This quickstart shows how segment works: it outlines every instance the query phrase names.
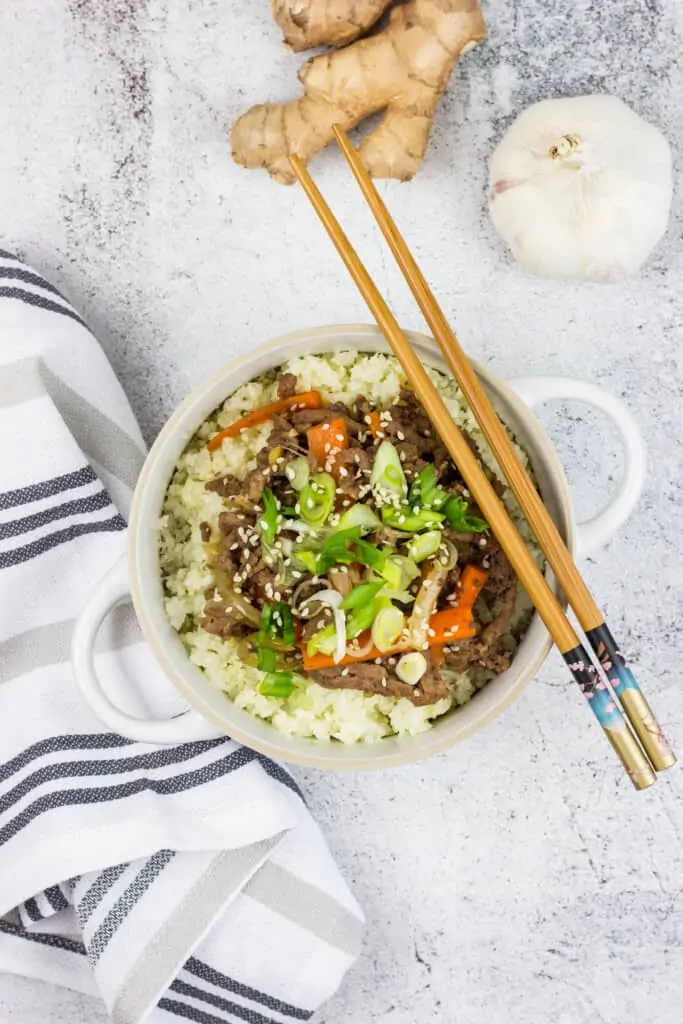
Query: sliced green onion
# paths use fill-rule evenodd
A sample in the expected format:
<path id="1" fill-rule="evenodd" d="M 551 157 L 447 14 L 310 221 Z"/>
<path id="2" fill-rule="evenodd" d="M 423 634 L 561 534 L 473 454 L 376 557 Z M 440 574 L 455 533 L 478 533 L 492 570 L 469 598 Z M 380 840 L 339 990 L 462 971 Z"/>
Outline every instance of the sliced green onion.
<path id="1" fill-rule="evenodd" d="M 430 509 L 419 509 L 415 512 L 414 507 L 407 504 L 397 508 L 386 505 L 382 510 L 382 518 L 385 524 L 406 532 L 419 532 L 425 529 L 438 527 L 444 521 L 444 514 Z"/>
<path id="2" fill-rule="evenodd" d="M 476 533 L 483 532 L 489 529 L 489 525 L 483 520 L 475 516 L 468 515 L 469 506 L 466 500 L 459 496 L 449 499 L 443 509 L 447 520 L 451 527 L 458 532 L 469 533 Z"/>
<path id="3" fill-rule="evenodd" d="M 258 520 L 258 526 L 263 543 L 267 548 L 271 548 L 275 540 L 278 530 L 279 510 L 277 501 L 271 489 L 265 488 L 262 495 L 263 508 L 263 512 Z"/>
<path id="4" fill-rule="evenodd" d="M 442 533 L 438 530 L 433 530 L 417 535 L 411 540 L 406 549 L 408 556 L 413 562 L 418 563 L 435 554 L 439 549 L 442 539 Z"/>
<path id="5" fill-rule="evenodd" d="M 439 510 L 447 503 L 449 495 L 437 483 L 435 466 L 428 463 L 415 478 L 411 486 L 408 500 L 411 505 L 416 504 L 423 507 Z"/>
<path id="6" fill-rule="evenodd" d="M 410 591 L 394 589 L 387 586 L 385 586 L 378 592 L 378 598 L 384 599 L 385 598 L 391 601 L 396 601 L 400 603 L 412 603 L 414 599 L 414 595 Z"/>
<path id="7" fill-rule="evenodd" d="M 389 587 L 398 590 L 404 590 L 420 573 L 419 568 L 407 557 L 393 553 L 387 555 L 383 565 L 377 570 L 384 579 Z"/>
<path id="8" fill-rule="evenodd" d="M 348 530 L 356 527 L 360 528 L 361 535 L 372 532 L 381 526 L 381 522 L 373 510 L 367 505 L 360 503 L 356 503 L 341 515 L 337 526 L 335 532 Z"/>
<path id="9" fill-rule="evenodd" d="M 277 667 L 277 656 L 274 649 L 264 646 L 259 646 L 258 651 L 258 661 L 257 666 L 259 670 L 269 673 L 275 672 Z"/>
<path id="10" fill-rule="evenodd" d="M 451 541 L 446 539 L 441 546 L 438 558 L 440 564 L 450 571 L 455 568 L 458 562 L 458 551 L 456 545 Z"/>
<path id="11" fill-rule="evenodd" d="M 306 457 L 301 456 L 291 461 L 287 466 L 284 473 L 295 491 L 300 491 L 309 483 L 310 475 L 310 464 Z"/>
<path id="12" fill-rule="evenodd" d="M 285 601 L 264 604 L 261 615 L 261 626 L 258 636 L 260 644 L 266 640 L 281 640 L 285 646 L 292 646 L 296 640 L 292 612 Z"/>
<path id="13" fill-rule="evenodd" d="M 357 608 L 353 609 L 347 617 L 346 624 L 346 631 L 347 639 L 352 639 L 369 629 L 382 606 L 382 602 L 377 599 Z"/>
<path id="14" fill-rule="evenodd" d="M 307 652 L 310 657 L 317 652 L 330 656 L 334 656 L 337 646 L 337 638 L 335 624 L 330 623 L 312 636 L 307 643 Z"/>
<path id="15" fill-rule="evenodd" d="M 380 652 L 384 653 L 394 648 L 405 628 L 405 616 L 401 610 L 392 605 L 380 610 L 373 621 L 371 634 L 374 644 Z"/>
<path id="16" fill-rule="evenodd" d="M 259 686 L 259 691 L 262 695 L 283 698 L 289 697 L 295 689 L 294 678 L 292 672 L 274 672 L 267 675 Z"/>
<path id="17" fill-rule="evenodd" d="M 400 680 L 411 685 L 416 685 L 427 671 L 427 661 L 424 655 L 418 651 L 413 651 L 402 656 L 399 660 L 396 669 L 396 674 Z"/>
<path id="18" fill-rule="evenodd" d="M 361 539 L 361 527 L 357 527 L 336 533 L 326 539 L 317 555 L 315 569 L 309 570 L 319 574 L 327 572 L 331 567 L 337 564 L 349 564 L 354 562 L 375 568 L 380 567 L 384 563 L 386 556 L 377 546 Z M 296 557 L 301 558 L 302 552 L 297 552 Z"/>
<path id="19" fill-rule="evenodd" d="M 402 500 L 406 497 L 408 488 L 405 475 L 398 451 L 391 442 L 384 440 L 380 445 L 376 453 L 370 477 L 370 482 L 376 497 Z"/>
<path id="20" fill-rule="evenodd" d="M 314 575 L 318 572 L 318 554 L 311 550 L 302 549 L 294 552 L 293 556 L 295 560 L 302 564 L 307 571 Z"/>
<path id="21" fill-rule="evenodd" d="M 340 607 L 343 610 L 351 610 L 359 607 L 368 602 L 372 602 L 379 592 L 385 586 L 383 581 L 360 584 L 352 589 L 341 602 Z"/>
<path id="22" fill-rule="evenodd" d="M 301 518 L 307 523 L 317 527 L 323 525 L 333 509 L 336 491 L 336 484 L 334 479 L 330 474 L 320 473 L 314 475 L 306 486 L 300 491 L 299 502 L 301 510 Z"/>

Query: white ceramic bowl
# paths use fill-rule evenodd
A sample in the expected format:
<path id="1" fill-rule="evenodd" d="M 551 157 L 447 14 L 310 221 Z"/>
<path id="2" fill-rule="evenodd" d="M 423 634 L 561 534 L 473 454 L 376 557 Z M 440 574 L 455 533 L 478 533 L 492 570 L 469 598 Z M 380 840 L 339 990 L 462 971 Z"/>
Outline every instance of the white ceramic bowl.
<path id="1" fill-rule="evenodd" d="M 437 720 L 431 730 L 418 736 L 393 737 L 371 744 L 350 746 L 284 736 L 267 723 L 235 707 L 190 661 L 180 639 L 165 616 L 157 547 L 157 523 L 166 489 L 178 459 L 199 425 L 239 386 L 295 356 L 348 348 L 364 351 L 388 351 L 380 331 L 368 326 L 337 326 L 298 332 L 269 342 L 236 359 L 198 386 L 171 416 L 150 451 L 136 487 L 128 535 L 128 556 L 100 582 L 77 624 L 72 647 L 76 680 L 95 713 L 114 731 L 135 740 L 157 743 L 176 743 L 224 733 L 265 754 L 290 762 L 326 769 L 360 769 L 381 768 L 417 760 L 454 745 L 498 716 L 529 685 L 551 648 L 550 638 L 536 615 L 509 669 L 476 694 L 469 704 Z M 641 436 L 627 408 L 596 385 L 559 377 L 530 377 L 504 382 L 483 366 L 475 368 L 497 410 L 528 453 L 546 505 L 572 553 L 577 557 L 602 544 L 630 514 L 643 485 L 645 459 Z M 626 466 L 620 485 L 602 512 L 589 522 L 576 526 L 568 483 L 553 446 L 529 407 L 546 400 L 563 398 L 584 401 L 601 409 L 613 420 L 622 434 Z M 194 709 L 172 720 L 142 720 L 129 715 L 109 701 L 95 673 L 93 655 L 96 632 L 113 605 L 131 598 L 145 637 L 170 680 Z M 446 370 L 433 342 L 423 335 L 408 335 L 425 364 Z"/>

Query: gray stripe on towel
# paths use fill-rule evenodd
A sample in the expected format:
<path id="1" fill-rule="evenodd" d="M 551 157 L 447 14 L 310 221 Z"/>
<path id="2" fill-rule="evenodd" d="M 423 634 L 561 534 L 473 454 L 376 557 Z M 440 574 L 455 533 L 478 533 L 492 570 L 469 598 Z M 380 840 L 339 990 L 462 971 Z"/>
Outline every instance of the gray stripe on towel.
<path id="1" fill-rule="evenodd" d="M 111 1012 L 112 1024 L 134 1024 L 145 1016 L 160 993 L 171 981 L 188 952 L 193 949 L 221 908 L 225 909 L 230 901 L 236 896 L 284 837 L 286 833 L 283 832 L 243 848 L 221 852 L 170 915 L 140 955 L 121 988 Z"/>
<path id="2" fill-rule="evenodd" d="M 16 635 L 0 643 L 0 663 L 2 667 L 0 682 L 5 682 L 45 666 L 67 662 L 70 657 L 70 645 L 76 619 L 69 619 L 35 628 Z M 96 650 L 101 653 L 117 650 L 143 641 L 143 636 L 131 604 L 115 606 L 103 627 L 97 642 Z"/>
<path id="3" fill-rule="evenodd" d="M 144 452 L 126 432 L 103 413 L 66 384 L 39 358 L 31 357 L 0 367 L 0 406 L 10 406 L 24 403 L 47 395 L 51 398 L 68 428 L 86 455 L 128 486 L 133 489 L 145 457 Z"/>
<path id="4" fill-rule="evenodd" d="M 82 928 L 83 928 L 94 912 L 104 896 L 127 869 L 129 865 L 125 863 L 111 866 L 102 871 L 97 878 L 84 894 L 83 898 L 76 903 L 77 915 Z"/>
<path id="5" fill-rule="evenodd" d="M 175 856 L 175 852 L 170 850 L 162 850 L 150 857 L 109 911 L 87 944 L 89 960 L 92 964 L 96 964 L 114 935 L 128 915 L 168 864 Z"/>
<path id="6" fill-rule="evenodd" d="M 316 886 L 304 880 L 276 863 L 268 862 L 254 877 L 244 891 L 251 898 L 310 932 L 329 945 L 354 958 L 358 956 L 361 948 L 362 922 L 346 908 Z"/>

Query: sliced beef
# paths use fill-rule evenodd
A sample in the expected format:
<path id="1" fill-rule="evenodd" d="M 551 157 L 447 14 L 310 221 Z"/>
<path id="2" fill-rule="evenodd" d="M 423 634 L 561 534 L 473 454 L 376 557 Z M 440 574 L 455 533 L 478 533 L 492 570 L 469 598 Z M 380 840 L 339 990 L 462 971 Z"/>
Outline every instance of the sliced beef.
<path id="1" fill-rule="evenodd" d="M 321 408 L 317 409 L 301 409 L 296 411 L 291 414 L 291 421 L 297 428 L 300 433 L 304 432 L 309 427 L 324 422 L 328 422 L 336 417 L 332 416 L 327 408 Z"/>
<path id="2" fill-rule="evenodd" d="M 368 452 L 358 446 L 354 446 L 341 451 L 335 458 L 335 467 L 338 471 L 337 482 L 338 490 L 346 496 L 357 499 L 361 496 L 362 489 L 367 485 L 369 476 L 372 466 L 372 459 Z M 347 470 L 342 474 L 341 469 Z"/>
<path id="3" fill-rule="evenodd" d="M 327 577 L 331 587 L 344 597 L 346 597 L 353 587 L 352 579 L 350 573 L 341 568 L 333 568 L 328 572 Z"/>
<path id="4" fill-rule="evenodd" d="M 221 497 L 229 497 L 240 494 L 243 489 L 243 483 L 230 473 L 210 481 L 206 485 L 206 489 L 210 491 L 218 493 Z"/>
<path id="5" fill-rule="evenodd" d="M 343 418 L 346 424 L 348 434 L 353 437 L 357 437 L 362 433 L 366 433 L 364 424 L 355 417 L 353 413 L 345 403 L 340 401 L 330 403 L 328 407 L 328 412 L 334 413 L 334 418 Z"/>
<path id="6" fill-rule="evenodd" d="M 267 485 L 267 478 L 265 474 L 262 470 L 257 468 L 249 473 L 242 485 L 250 502 L 255 504 L 259 502 L 262 496 L 264 490 Z"/>
<path id="7" fill-rule="evenodd" d="M 305 621 L 302 632 L 302 638 L 305 643 L 311 640 L 314 635 L 333 621 L 333 614 L 329 607 L 324 607 L 317 612 Z"/>
<path id="8" fill-rule="evenodd" d="M 449 687 L 428 656 L 428 669 L 419 684 L 414 686 L 400 681 L 388 663 L 361 662 L 341 668 L 337 667 L 319 670 L 309 673 L 314 680 L 324 687 L 336 689 L 352 689 L 380 695 L 406 698 L 417 706 L 430 705 L 450 695 Z"/>
<path id="9" fill-rule="evenodd" d="M 297 393 L 298 385 L 298 381 L 296 375 L 289 373 L 283 373 L 278 377 L 277 386 L 277 394 L 279 398 L 291 397 Z"/>
<path id="10" fill-rule="evenodd" d="M 494 535 L 487 535 L 487 548 L 477 550 L 486 552 L 484 559 L 488 564 L 488 577 L 481 595 L 492 608 L 494 617 L 491 622 L 484 626 L 479 636 L 446 650 L 446 663 L 453 671 L 463 671 L 470 665 L 476 664 L 499 674 L 510 666 L 512 654 L 502 648 L 501 639 L 509 630 L 517 594 L 517 582 L 514 572 Z"/>
<path id="11" fill-rule="evenodd" d="M 203 629 L 212 634 L 223 638 L 242 637 L 253 631 L 254 627 L 248 623 L 237 613 L 229 611 L 225 603 L 216 601 L 209 601 L 205 606 L 204 615 L 200 622 Z"/>
<path id="12" fill-rule="evenodd" d="M 257 468 L 264 470 L 268 467 L 274 473 L 284 474 L 287 458 L 275 465 L 275 460 L 271 460 L 271 453 L 276 449 L 283 449 L 277 453 L 278 459 L 283 456 L 293 456 L 304 452 L 299 444 L 296 429 L 284 416 L 276 415 L 273 419 L 273 427 L 264 446 L 260 450 L 257 455 Z"/>
<path id="13" fill-rule="evenodd" d="M 242 528 L 253 522 L 253 516 L 249 519 L 245 512 L 238 511 L 233 509 L 228 509 L 219 515 L 218 524 L 220 532 L 225 535 L 230 534 L 238 528 Z"/>
<path id="14" fill-rule="evenodd" d="M 353 437 L 358 436 L 364 429 L 363 425 L 354 419 L 347 408 L 341 403 L 333 403 L 327 407 L 319 409 L 305 409 L 294 412 L 291 417 L 291 421 L 297 428 L 300 433 L 304 433 L 310 426 L 343 418 L 346 424 L 348 434 Z"/>
<path id="15" fill-rule="evenodd" d="M 238 539 L 236 531 L 233 530 L 223 534 L 219 547 L 216 562 L 217 566 L 226 573 L 232 576 L 238 571 L 240 545 Z"/>

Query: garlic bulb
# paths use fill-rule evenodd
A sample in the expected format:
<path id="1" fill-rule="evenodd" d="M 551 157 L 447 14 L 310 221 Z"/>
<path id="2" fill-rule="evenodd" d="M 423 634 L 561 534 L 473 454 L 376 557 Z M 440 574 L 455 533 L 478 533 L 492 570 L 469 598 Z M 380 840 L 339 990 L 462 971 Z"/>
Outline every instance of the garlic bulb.
<path id="1" fill-rule="evenodd" d="M 532 273 L 549 277 L 612 281 L 637 271 L 666 230 L 672 194 L 672 164 L 669 146 L 663 135 L 614 95 L 589 95 L 583 97 L 545 100 L 526 109 L 510 127 L 491 157 L 489 209 L 494 225 L 520 264 Z"/>

